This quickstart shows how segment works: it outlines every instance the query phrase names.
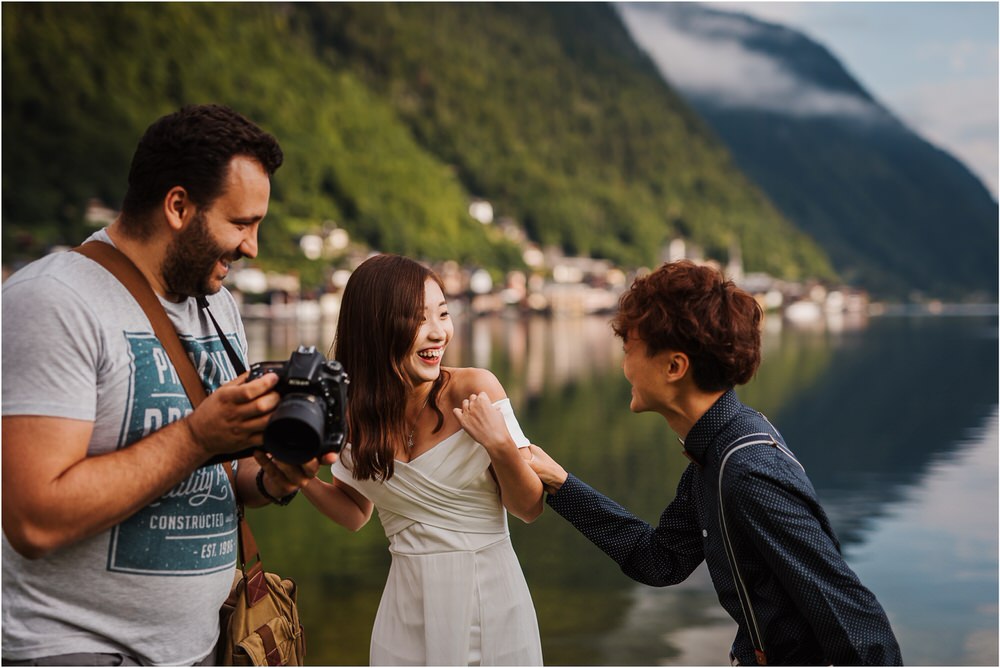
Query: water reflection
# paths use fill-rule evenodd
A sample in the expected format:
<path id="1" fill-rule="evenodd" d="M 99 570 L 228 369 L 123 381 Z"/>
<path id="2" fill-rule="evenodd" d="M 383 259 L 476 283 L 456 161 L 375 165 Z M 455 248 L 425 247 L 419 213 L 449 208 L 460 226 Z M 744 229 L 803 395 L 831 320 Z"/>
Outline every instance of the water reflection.
<path id="1" fill-rule="evenodd" d="M 883 603 L 898 632 L 907 664 L 997 664 L 997 318 L 881 318 L 842 328 L 805 331 L 771 326 L 764 334 L 764 363 L 756 379 L 739 391 L 742 399 L 770 416 L 805 465 L 843 543 L 846 557 Z M 459 321 L 445 364 L 489 368 L 500 378 L 512 399 L 525 432 L 574 473 L 653 523 L 670 499 L 686 462 L 662 418 L 628 412 L 630 388 L 620 372 L 621 348 L 605 318 L 559 319 L 494 317 Z M 536 604 L 548 665 L 721 665 L 733 632 L 702 569 L 681 586 L 659 589 L 638 586 L 562 519 L 548 511 L 532 526 L 511 521 L 513 539 Z M 299 500 L 288 507 L 259 510 L 250 517 L 269 566 L 303 584 L 301 606 L 310 640 L 310 664 L 366 664 L 368 637 L 388 565 L 385 536 L 376 521 L 354 535 L 338 528 Z M 299 327 L 286 323 L 247 322 L 251 360 L 285 359 L 299 343 L 327 351 L 333 338 L 334 322 Z"/>
<path id="2" fill-rule="evenodd" d="M 836 357 L 818 382 L 807 385 L 770 414 L 799 453 L 845 544 L 855 542 L 871 521 L 890 504 L 899 500 L 906 489 L 920 484 L 922 476 L 936 457 L 947 457 L 959 448 L 964 430 L 980 427 L 997 404 L 997 332 L 985 326 L 996 319 L 876 319 L 869 330 L 841 338 L 835 347 Z"/>
<path id="3" fill-rule="evenodd" d="M 953 448 L 933 454 L 918 483 L 900 490 L 898 501 L 886 506 L 883 516 L 874 521 L 866 540 L 852 549 L 852 562 L 862 578 L 878 583 L 901 645 L 914 662 L 927 665 L 998 665 L 997 545 L 998 541 L 997 477 L 998 425 L 996 410 L 981 425 L 957 436 Z"/>
<path id="4" fill-rule="evenodd" d="M 285 360 L 299 346 L 315 346 L 322 354 L 327 354 L 334 337 L 336 321 L 322 320 L 303 322 L 290 320 L 246 319 L 245 326 L 248 344 L 248 357 L 251 362 L 266 360 Z"/>

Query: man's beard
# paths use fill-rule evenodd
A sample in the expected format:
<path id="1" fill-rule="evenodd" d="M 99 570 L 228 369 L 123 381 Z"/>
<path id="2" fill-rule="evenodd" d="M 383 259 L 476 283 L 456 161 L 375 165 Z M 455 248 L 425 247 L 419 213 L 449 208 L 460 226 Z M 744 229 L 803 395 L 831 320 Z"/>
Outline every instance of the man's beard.
<path id="1" fill-rule="evenodd" d="M 223 258 L 233 263 L 243 256 L 238 250 L 228 254 L 214 239 L 208 229 L 204 213 L 199 211 L 188 225 L 169 245 L 162 267 L 162 275 L 166 288 L 169 293 L 186 297 L 200 297 L 218 292 L 221 286 L 213 287 L 211 282 L 217 262 Z"/>

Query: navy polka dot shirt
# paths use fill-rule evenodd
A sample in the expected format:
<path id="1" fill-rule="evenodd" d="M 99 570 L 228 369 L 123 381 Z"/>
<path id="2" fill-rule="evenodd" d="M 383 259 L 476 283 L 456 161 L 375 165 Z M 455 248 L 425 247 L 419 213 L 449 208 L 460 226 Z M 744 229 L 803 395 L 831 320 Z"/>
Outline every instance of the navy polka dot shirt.
<path id="1" fill-rule="evenodd" d="M 762 414 L 742 404 L 731 389 L 691 428 L 684 445 L 692 464 L 683 472 L 676 494 L 655 528 L 571 475 L 556 494 L 548 496 L 547 503 L 619 564 L 626 576 L 654 587 L 683 582 L 704 559 L 722 605 L 739 627 L 730 653 L 743 665 L 758 663 L 753 638 L 758 638 L 769 665 L 902 665 L 901 652 L 883 608 L 843 560 L 838 542 L 807 476 L 778 433 Z M 739 572 L 734 573 L 727 557 L 722 529 L 724 525 Z M 744 584 L 752 612 L 748 618 L 740 602 L 737 582 Z M 719 484 L 720 464 L 724 474 Z"/>

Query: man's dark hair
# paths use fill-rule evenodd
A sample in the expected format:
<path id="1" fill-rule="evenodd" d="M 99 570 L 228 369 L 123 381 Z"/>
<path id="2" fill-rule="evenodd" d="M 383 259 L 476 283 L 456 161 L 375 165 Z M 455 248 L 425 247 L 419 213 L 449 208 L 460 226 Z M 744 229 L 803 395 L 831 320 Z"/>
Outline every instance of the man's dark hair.
<path id="1" fill-rule="evenodd" d="M 177 186 L 183 187 L 197 207 L 207 207 L 221 194 L 230 161 L 236 156 L 246 156 L 257 161 L 271 177 L 283 162 L 283 153 L 276 139 L 240 114 L 223 105 L 187 105 L 178 111 L 160 118 L 149 126 L 139 142 L 133 157 L 128 178 L 128 188 L 122 204 L 122 224 L 127 231 L 139 238 L 148 238 L 152 231 L 148 214 L 161 204 L 167 192 Z"/>

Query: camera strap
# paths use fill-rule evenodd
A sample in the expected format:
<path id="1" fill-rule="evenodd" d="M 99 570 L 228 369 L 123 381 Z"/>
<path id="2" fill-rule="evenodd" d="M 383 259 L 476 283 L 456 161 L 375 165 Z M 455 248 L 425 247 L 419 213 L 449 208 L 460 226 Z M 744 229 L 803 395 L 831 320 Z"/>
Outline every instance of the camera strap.
<path id="1" fill-rule="evenodd" d="M 203 296 L 197 298 L 197 302 L 200 309 L 204 310 L 210 319 L 219 336 L 223 346 L 236 372 L 237 376 L 242 374 L 247 370 L 242 361 L 236 353 L 233 347 L 227 337 L 209 309 L 208 299 Z"/>

